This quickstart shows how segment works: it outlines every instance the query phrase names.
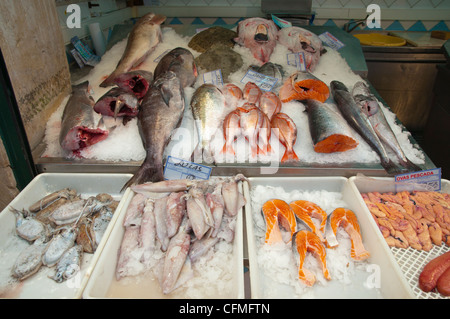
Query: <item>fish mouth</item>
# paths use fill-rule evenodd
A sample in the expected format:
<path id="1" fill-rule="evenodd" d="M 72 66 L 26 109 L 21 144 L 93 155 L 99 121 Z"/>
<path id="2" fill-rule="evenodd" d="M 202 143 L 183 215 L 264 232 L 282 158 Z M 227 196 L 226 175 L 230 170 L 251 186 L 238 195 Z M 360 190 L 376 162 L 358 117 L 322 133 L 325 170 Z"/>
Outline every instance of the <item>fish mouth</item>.
<path id="1" fill-rule="evenodd" d="M 261 24 L 257 26 L 256 32 L 254 38 L 255 41 L 258 42 L 268 42 L 268 30 L 266 26 L 262 24 Z"/>
<path id="2" fill-rule="evenodd" d="M 133 76 L 128 82 L 127 84 L 136 97 L 139 99 L 143 98 L 147 92 L 149 87 L 149 84 L 147 80 L 141 76 L 137 75 L 138 76 Z"/>
<path id="3" fill-rule="evenodd" d="M 306 38 L 300 34 L 298 36 L 303 50 L 310 53 L 316 53 L 316 49 L 312 46 L 311 47 L 311 42 Z"/>

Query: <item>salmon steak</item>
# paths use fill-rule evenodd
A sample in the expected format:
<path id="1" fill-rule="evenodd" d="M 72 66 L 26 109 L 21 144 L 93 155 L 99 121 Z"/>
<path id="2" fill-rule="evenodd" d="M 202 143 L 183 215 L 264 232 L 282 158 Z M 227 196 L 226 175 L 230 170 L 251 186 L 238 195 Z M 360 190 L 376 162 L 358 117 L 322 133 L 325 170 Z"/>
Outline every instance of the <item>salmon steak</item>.
<path id="1" fill-rule="evenodd" d="M 363 244 L 361 235 L 360 228 L 357 218 L 353 211 L 349 209 L 343 208 L 337 208 L 331 213 L 329 217 L 329 221 L 333 234 L 336 235 L 338 227 L 342 227 L 349 235 L 351 240 L 351 258 L 355 260 L 360 261 L 364 260 L 370 257 L 370 253 L 366 250 Z"/>
<path id="2" fill-rule="evenodd" d="M 282 200 L 278 199 L 273 199 L 264 203 L 262 207 L 262 213 L 265 220 L 266 225 L 265 244 L 272 244 L 283 241 L 287 242 L 291 241 L 292 236 L 296 230 L 296 222 L 295 215 L 288 203 Z M 283 239 L 282 234 L 280 230 L 280 225 L 284 229 L 290 234 L 289 239 Z"/>
<path id="3" fill-rule="evenodd" d="M 310 228 L 310 230 L 318 236 L 322 242 L 325 242 L 324 233 L 327 219 L 327 215 L 325 211 L 320 207 L 316 204 L 312 202 L 304 200 L 296 200 L 289 204 L 294 212 L 298 222 L 301 222 L 305 224 Z M 313 218 L 320 220 L 320 225 L 318 228 L 312 219 Z"/>
<path id="4" fill-rule="evenodd" d="M 314 76 L 308 72 L 296 72 L 287 79 L 284 83 L 279 92 L 279 96 L 282 102 L 285 103 L 294 100 L 302 101 L 304 100 L 313 99 L 321 102 L 325 102 L 328 98 L 330 94 L 329 88 L 325 83 Z"/>
<path id="5" fill-rule="evenodd" d="M 292 243 L 293 247 L 298 253 L 299 257 L 298 276 L 301 281 L 308 286 L 313 286 L 316 280 L 316 278 L 312 271 L 304 267 L 307 252 L 310 252 L 315 257 L 322 268 L 322 272 L 326 280 L 331 280 L 331 276 L 327 267 L 326 258 L 326 249 L 322 242 L 318 236 L 312 232 L 303 230 L 297 232 L 293 235 L 293 239 Z"/>

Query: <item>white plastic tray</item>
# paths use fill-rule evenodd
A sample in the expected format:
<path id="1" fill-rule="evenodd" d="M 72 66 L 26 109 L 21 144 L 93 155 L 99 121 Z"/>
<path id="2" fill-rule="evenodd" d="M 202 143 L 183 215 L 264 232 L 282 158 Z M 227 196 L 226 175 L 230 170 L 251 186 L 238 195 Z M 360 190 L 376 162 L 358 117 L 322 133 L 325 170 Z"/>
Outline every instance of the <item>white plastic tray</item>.
<path id="1" fill-rule="evenodd" d="M 440 246 L 433 245 L 433 247 L 429 252 L 425 251 L 420 251 L 410 247 L 406 249 L 389 247 L 385 241 L 374 220 L 370 220 L 372 225 L 377 231 L 377 236 L 382 239 L 382 244 L 388 252 L 389 255 L 396 260 L 396 264 L 400 267 L 401 271 L 411 288 L 415 297 L 423 299 L 436 299 L 447 298 L 436 292 L 423 292 L 418 286 L 418 278 L 424 266 L 432 259 L 450 250 L 450 247 L 444 244 Z M 389 177 L 369 177 L 371 178 L 354 176 L 349 179 L 350 186 L 359 202 L 359 206 L 368 214 L 370 213 L 360 194 L 375 191 L 382 192 L 394 192 L 395 188 L 394 179 Z M 450 193 L 450 181 L 443 179 L 441 181 L 441 192 L 446 193 Z"/>
<path id="2" fill-rule="evenodd" d="M 277 187 L 281 187 L 288 192 L 296 190 L 301 192 L 310 191 L 324 191 L 341 193 L 343 202 L 347 203 L 346 207 L 354 211 L 357 216 L 361 229 L 364 245 L 371 255 L 367 262 L 373 267 L 369 268 L 371 273 L 359 270 L 355 272 L 355 276 L 350 284 L 335 280 L 330 280 L 325 286 L 318 282 L 312 287 L 306 287 L 306 293 L 296 297 L 305 298 L 413 298 L 414 296 L 408 284 L 405 280 L 398 265 L 387 247 L 383 244 L 384 240 L 376 233 L 371 221 L 371 216 L 361 209 L 360 204 L 349 184 L 348 179 L 341 177 L 297 177 L 263 178 L 250 178 L 250 186 L 244 182 L 244 193 L 247 199 L 247 203 L 245 207 L 248 250 L 252 298 L 265 298 L 267 294 L 266 289 L 276 289 L 278 295 L 274 298 L 294 298 L 294 292 L 292 286 L 288 284 L 275 283 L 271 278 L 267 278 L 258 260 L 257 250 L 261 244 L 261 238 L 255 237 L 256 228 L 253 218 L 255 211 L 261 209 L 252 207 L 252 188 L 258 185 Z M 378 288 L 370 288 L 365 283 L 371 275 L 379 275 Z M 267 194 L 267 201 L 273 196 L 268 189 Z M 327 210 L 328 214 L 332 212 Z"/>
<path id="3" fill-rule="evenodd" d="M 125 277 L 118 281 L 115 276 L 118 253 L 122 240 L 124 232 L 124 228 L 122 224 L 128 206 L 135 194 L 131 190 L 129 195 L 126 199 L 114 228 L 111 233 L 108 241 L 90 277 L 83 294 L 83 298 L 87 299 L 124 298 L 160 299 L 179 298 L 192 298 L 185 295 L 182 287 L 167 295 L 162 294 L 158 279 L 150 280 L 143 274 L 133 277 Z M 224 276 L 231 277 L 233 289 L 230 295 L 223 296 L 219 295 L 204 295 L 193 298 L 221 298 L 239 299 L 244 298 L 243 236 L 243 208 L 238 214 L 233 245 L 232 258 L 232 272 Z M 212 286 L 217 284 L 211 281 Z"/>
<path id="4" fill-rule="evenodd" d="M 100 193 L 108 193 L 116 200 L 120 200 L 129 190 L 122 193 L 120 191 L 124 184 L 131 178 L 133 174 L 93 174 L 71 173 L 43 173 L 34 178 L 20 193 L 0 214 L 0 293 L 3 298 L 80 298 L 93 268 L 104 246 L 118 216 L 115 214 L 108 227 L 102 240 L 94 254 L 84 254 L 80 271 L 78 275 L 62 283 L 57 283 L 47 276 L 54 276 L 55 268 L 42 267 L 37 273 L 21 282 L 11 281 L 11 269 L 19 253 L 29 244 L 17 236 L 15 232 L 16 217 L 9 210 L 10 206 L 18 210 L 25 209 L 46 195 L 66 187 L 75 189 L 84 197 L 94 196 Z M 123 204 L 121 201 L 116 211 L 119 211 Z"/>

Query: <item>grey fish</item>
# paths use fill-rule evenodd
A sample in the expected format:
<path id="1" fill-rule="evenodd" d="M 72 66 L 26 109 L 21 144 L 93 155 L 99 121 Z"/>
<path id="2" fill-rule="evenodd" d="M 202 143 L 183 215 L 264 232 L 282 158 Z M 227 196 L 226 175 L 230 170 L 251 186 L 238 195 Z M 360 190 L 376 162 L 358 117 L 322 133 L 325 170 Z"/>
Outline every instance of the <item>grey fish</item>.
<path id="1" fill-rule="evenodd" d="M 355 84 L 352 91 L 353 97 L 356 103 L 368 117 L 376 133 L 384 145 L 387 145 L 396 155 L 400 161 L 401 165 L 405 167 L 408 171 L 420 171 L 421 168 L 409 160 L 404 153 L 395 135 L 386 119 L 382 109 L 374 95 L 370 91 L 369 87 L 364 82 L 360 81 Z"/>
<path id="2" fill-rule="evenodd" d="M 116 118 L 117 116 L 122 117 L 136 117 L 138 113 L 139 109 L 139 105 L 138 98 L 134 95 L 119 87 L 115 87 L 110 90 L 106 93 L 95 103 L 94 107 L 94 111 L 100 114 Z"/>
<path id="3" fill-rule="evenodd" d="M 281 65 L 270 62 L 266 62 L 268 63 L 265 63 L 261 66 L 253 66 L 255 65 L 250 66 L 250 69 L 258 73 L 275 78 L 278 80 L 275 85 L 275 87 L 280 87 L 283 83 L 283 79 L 285 75 L 285 71 Z"/>
<path id="4" fill-rule="evenodd" d="M 142 99 L 147 92 L 153 80 L 153 73 L 148 71 L 138 69 L 140 70 L 135 70 L 123 73 L 119 75 L 115 78 L 114 83 L 120 88 L 124 90 L 129 93 L 133 94 L 138 99 Z"/>
<path id="5" fill-rule="evenodd" d="M 94 112 L 93 107 L 95 103 L 88 91 L 89 82 L 87 81 L 72 87 L 73 91 L 65 107 L 62 117 L 61 129 L 59 139 L 60 144 L 63 149 L 70 151 L 77 151 L 86 147 L 102 141 L 108 137 L 109 132 L 98 127 L 97 123 L 94 123 Z"/>
<path id="6" fill-rule="evenodd" d="M 313 99 L 306 100 L 306 110 L 308 114 L 309 128 L 311 135 L 315 152 L 324 153 L 343 152 L 357 147 L 358 143 L 354 138 L 350 128 L 347 123 L 341 115 L 333 110 L 325 104 Z"/>
<path id="7" fill-rule="evenodd" d="M 219 43 L 227 46 L 233 48 L 235 44 L 233 40 L 235 38 L 238 36 L 237 32 L 231 30 L 220 26 L 213 26 L 194 35 L 188 44 L 189 47 L 201 53 L 206 52 L 209 48 L 215 44 Z"/>
<path id="8" fill-rule="evenodd" d="M 195 59 L 196 63 L 202 71 L 209 72 L 220 69 L 224 81 L 227 82 L 229 81 L 229 76 L 233 73 L 237 71 L 241 68 L 243 64 L 243 60 L 240 54 L 235 51 L 229 47 L 222 44 L 215 44 Z"/>
<path id="9" fill-rule="evenodd" d="M 197 66 L 195 62 L 192 54 L 189 50 L 179 47 L 177 47 L 169 52 L 160 60 L 155 68 L 154 73 L 154 77 L 155 79 L 169 71 L 174 72 L 179 79 L 182 87 L 184 88 L 192 86 L 196 81 L 198 75 Z"/>
<path id="10" fill-rule="evenodd" d="M 141 103 L 141 108 L 138 117 L 138 122 L 143 143 L 147 154 L 145 159 L 142 165 L 130 180 L 125 184 L 123 189 L 133 184 L 141 184 L 149 181 L 155 182 L 164 180 L 163 165 L 163 161 L 164 151 L 171 138 L 173 132 L 181 123 L 183 117 L 185 106 L 184 93 L 179 79 L 174 72 L 169 71 L 158 77 L 152 85 Z"/>
<path id="11" fill-rule="evenodd" d="M 191 108 L 196 125 L 199 139 L 199 143 L 194 151 L 193 156 L 195 162 L 201 162 L 201 159 L 206 162 L 213 162 L 212 151 L 210 148 L 210 143 L 219 127 L 221 126 L 226 115 L 224 96 L 219 88 L 211 84 L 202 84 L 194 93 L 191 100 Z"/>
<path id="12" fill-rule="evenodd" d="M 66 251 L 58 262 L 56 267 L 55 276 L 49 277 L 59 283 L 71 278 L 79 272 L 83 255 L 83 250 L 82 246 L 76 245 Z"/>
<path id="13" fill-rule="evenodd" d="M 136 23 L 129 35 L 126 48 L 116 68 L 99 86 L 104 87 L 112 86 L 115 80 L 119 75 L 129 71 L 145 61 L 148 55 L 152 53 L 157 45 L 161 42 L 162 36 L 160 25 L 166 20 L 166 16 L 159 15 L 152 13 L 148 13 L 140 18 Z"/>
<path id="14" fill-rule="evenodd" d="M 332 81 L 330 84 L 331 91 L 334 98 L 341 113 L 348 123 L 369 145 L 379 156 L 381 161 L 381 164 L 389 174 L 394 174 L 399 172 L 398 168 L 395 164 L 389 157 L 384 147 L 373 128 L 368 118 L 360 109 L 356 104 L 347 88 L 342 82 L 336 81 Z"/>

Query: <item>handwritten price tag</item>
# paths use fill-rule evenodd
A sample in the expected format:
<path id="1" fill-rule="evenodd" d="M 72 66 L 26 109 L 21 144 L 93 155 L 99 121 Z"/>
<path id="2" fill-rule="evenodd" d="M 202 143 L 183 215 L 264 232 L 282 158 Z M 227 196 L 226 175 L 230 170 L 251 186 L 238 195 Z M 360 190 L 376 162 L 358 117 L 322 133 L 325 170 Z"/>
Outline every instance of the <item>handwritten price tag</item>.
<path id="1" fill-rule="evenodd" d="M 168 156 L 167 160 L 165 165 L 164 174 L 165 179 L 169 180 L 182 179 L 188 179 L 193 180 L 197 179 L 208 180 L 210 176 L 212 169 L 211 167 L 206 166 L 198 164 L 188 161 L 170 156 Z"/>

